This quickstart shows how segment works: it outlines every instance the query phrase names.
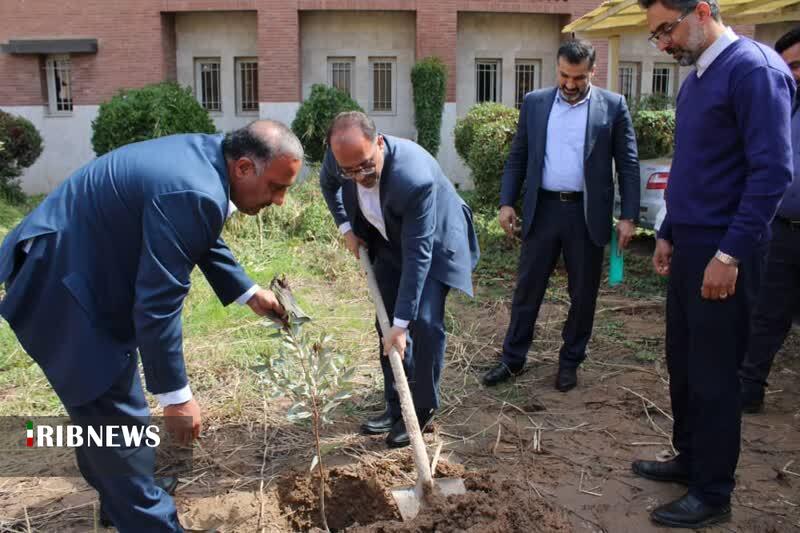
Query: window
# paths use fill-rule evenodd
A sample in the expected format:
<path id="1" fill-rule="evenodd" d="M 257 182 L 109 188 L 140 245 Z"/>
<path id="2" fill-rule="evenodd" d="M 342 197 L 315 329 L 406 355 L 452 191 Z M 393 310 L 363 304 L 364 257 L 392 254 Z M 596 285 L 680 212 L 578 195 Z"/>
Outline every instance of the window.
<path id="1" fill-rule="evenodd" d="M 497 102 L 500 100 L 501 90 L 500 86 L 501 82 L 500 74 L 501 70 L 501 60 L 497 59 L 483 59 L 476 61 L 476 100 L 478 103 L 483 102 Z"/>
<path id="2" fill-rule="evenodd" d="M 220 58 L 204 58 L 195 60 L 195 90 L 198 100 L 207 111 L 222 112 L 220 69 Z"/>
<path id="3" fill-rule="evenodd" d="M 370 107 L 370 111 L 374 113 L 394 113 L 395 109 L 394 105 L 395 97 L 394 71 L 396 63 L 396 58 L 370 58 L 371 88 Z"/>
<path id="4" fill-rule="evenodd" d="M 630 103 L 639 97 L 640 83 L 640 76 L 641 68 L 639 63 L 625 62 L 619 62 L 619 90 L 621 94 L 625 96 L 626 100 Z"/>
<path id="5" fill-rule="evenodd" d="M 73 110 L 73 104 L 71 78 L 71 64 L 69 56 L 49 56 L 46 61 L 48 105 L 50 114 L 70 114 Z"/>
<path id="6" fill-rule="evenodd" d="M 655 63 L 653 71 L 652 94 L 670 97 L 673 96 L 675 82 L 674 82 L 676 71 L 676 65 L 668 63 Z"/>
<path id="7" fill-rule="evenodd" d="M 517 60 L 515 67 L 515 104 L 518 110 L 521 108 L 523 101 L 525 95 L 530 92 L 538 88 L 540 84 L 539 79 L 541 67 L 539 60 Z"/>
<path id="8" fill-rule="evenodd" d="M 353 72 L 354 58 L 328 58 L 329 69 L 329 84 L 333 87 L 339 89 L 352 97 L 353 77 Z"/>
<path id="9" fill-rule="evenodd" d="M 258 63 L 256 58 L 237 58 L 235 61 L 236 71 L 235 78 L 237 99 L 237 114 L 251 114 L 259 112 L 258 87 Z"/>

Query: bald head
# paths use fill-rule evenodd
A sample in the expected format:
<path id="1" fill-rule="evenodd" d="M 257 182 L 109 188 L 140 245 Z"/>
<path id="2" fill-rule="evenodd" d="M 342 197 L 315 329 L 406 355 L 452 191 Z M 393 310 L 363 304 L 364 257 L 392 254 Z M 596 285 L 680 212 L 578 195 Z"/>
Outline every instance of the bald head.
<path id="1" fill-rule="evenodd" d="M 259 168 L 267 164 L 275 157 L 288 157 L 302 162 L 304 155 L 302 144 L 287 126 L 277 121 L 266 119 L 253 121 L 243 128 L 228 133 L 223 141 L 222 147 L 224 155 L 227 161 L 236 160 L 243 157 L 249 157 Z"/>
<path id="2" fill-rule="evenodd" d="M 327 142 L 329 146 L 336 142 L 360 142 L 365 139 L 371 143 L 376 141 L 377 135 L 377 130 L 375 124 L 366 114 L 357 111 L 341 112 L 333 120 L 327 134 Z"/>

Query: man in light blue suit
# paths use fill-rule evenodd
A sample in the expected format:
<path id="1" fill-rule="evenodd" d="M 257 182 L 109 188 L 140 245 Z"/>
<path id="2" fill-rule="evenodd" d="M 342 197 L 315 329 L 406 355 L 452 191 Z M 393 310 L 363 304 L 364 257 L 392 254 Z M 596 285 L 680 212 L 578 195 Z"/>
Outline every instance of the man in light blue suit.
<path id="1" fill-rule="evenodd" d="M 220 236 L 225 221 L 235 207 L 251 216 L 270 204 L 281 205 L 302 164 L 303 150 L 297 138 L 282 123 L 257 121 L 226 136 L 194 134 L 172 136 L 125 146 L 98 158 L 75 172 L 9 233 L 0 248 L 0 283 L 6 282 L 6 296 L 0 303 L 0 313 L 8 322 L 25 350 L 41 367 L 75 424 L 109 417 L 137 422 L 150 418 L 138 371 L 138 356 L 142 359 L 147 388 L 164 408 L 168 430 L 186 444 L 199 435 L 202 415 L 189 386 L 183 358 L 181 312 L 194 266 L 199 266 L 223 304 L 248 304 L 257 315 L 274 317 L 285 312 L 270 291 L 261 289 L 246 274 Z M 153 454 L 145 450 L 123 458 L 137 475 L 109 475 L 105 468 L 108 450 L 87 447 L 75 449 L 81 474 L 100 494 L 101 514 L 121 532 L 181 532 L 173 499 L 153 482 Z"/>
<path id="2" fill-rule="evenodd" d="M 604 247 L 611 238 L 614 195 L 614 164 L 619 177 L 618 183 L 621 200 L 621 214 L 617 229 L 620 250 L 626 246 L 634 234 L 639 212 L 640 192 L 637 145 L 631 117 L 623 96 L 592 86 L 591 81 L 595 71 L 595 50 L 587 41 L 570 40 L 561 45 L 557 54 L 558 87 L 537 90 L 526 95 L 520 113 L 519 122 L 502 177 L 499 222 L 507 234 L 513 234 L 516 226 L 515 204 L 522 199 L 522 243 L 517 284 L 512 303 L 511 318 L 500 363 L 484 375 L 483 384 L 493 386 L 522 371 L 533 339 L 534 326 L 552 272 L 560 255 L 565 259 L 571 304 L 562 334 L 563 340 L 555 383 L 555 389 L 565 392 L 577 386 L 577 369 L 586 356 L 586 348 L 592 332 L 594 314 L 602 272 Z"/>
<path id="3" fill-rule="evenodd" d="M 446 296 L 452 287 L 472 295 L 472 272 L 478 260 L 479 252 L 470 209 L 459 196 L 433 157 L 413 141 L 378 134 L 373 121 L 361 112 L 347 112 L 336 116 L 328 135 L 328 148 L 320 175 L 320 184 L 330 211 L 344 238 L 348 249 L 358 256 L 359 245 L 367 246 L 382 296 L 393 324 L 389 337 L 384 339 L 380 348 L 385 355 L 393 345 L 402 354 L 421 428 L 430 422 L 439 403 L 439 381 L 444 362 L 445 344 L 444 312 Z M 381 357 L 387 410 L 377 417 L 368 419 L 361 427 L 364 432 L 370 434 L 388 433 L 387 444 L 391 447 L 408 446 L 409 439 L 401 413 L 393 376 L 387 357 Z"/>

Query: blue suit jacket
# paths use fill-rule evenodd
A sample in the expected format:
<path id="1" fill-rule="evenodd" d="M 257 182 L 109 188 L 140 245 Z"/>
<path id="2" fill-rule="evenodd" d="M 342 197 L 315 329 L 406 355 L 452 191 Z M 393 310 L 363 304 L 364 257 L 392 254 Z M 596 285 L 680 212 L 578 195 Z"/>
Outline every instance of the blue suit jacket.
<path id="1" fill-rule="evenodd" d="M 140 351 L 148 389 L 155 394 L 179 389 L 187 384 L 182 348 L 181 312 L 194 266 L 199 265 L 222 302 L 228 305 L 253 285 L 220 236 L 228 209 L 228 178 L 219 135 L 174 135 L 129 145 L 102 156 L 72 174 L 8 235 L 0 248 L 0 283 L 7 282 L 7 295 L 0 305 L 0 314 L 6 318 L 26 351 L 39 363 L 65 405 L 80 405 L 103 394 L 124 368 L 136 347 Z M 21 251 L 26 240 L 36 237 L 28 255 Z"/>
<path id="2" fill-rule="evenodd" d="M 603 246 L 610 241 L 614 198 L 613 189 L 613 161 L 619 176 L 622 218 L 637 221 L 639 217 L 640 199 L 640 183 L 637 144 L 630 114 L 623 96 L 593 86 L 589 105 L 584 154 L 584 204 L 586 224 L 592 241 L 599 246 Z M 517 132 L 513 140 L 502 178 L 501 193 L 501 205 L 514 206 L 525 188 L 522 213 L 523 223 L 523 238 L 527 237 L 532 228 L 543 171 L 548 123 L 557 88 L 547 88 L 531 92 L 525 96 L 520 114 Z"/>
<path id="3" fill-rule="evenodd" d="M 478 260 L 479 248 L 472 222 L 472 214 L 436 161 L 429 153 L 412 141 L 385 135 L 385 163 L 379 183 L 381 205 L 389 244 L 396 255 L 401 278 L 393 317 L 413 321 L 417 315 L 419 301 L 425 280 L 429 276 L 451 287 L 461 290 L 471 296 L 473 292 L 471 274 Z M 365 238 L 370 234 L 369 224 L 360 212 L 355 181 L 343 178 L 330 148 L 326 154 L 320 174 L 320 186 L 337 226 L 349 221 L 356 235 Z"/>

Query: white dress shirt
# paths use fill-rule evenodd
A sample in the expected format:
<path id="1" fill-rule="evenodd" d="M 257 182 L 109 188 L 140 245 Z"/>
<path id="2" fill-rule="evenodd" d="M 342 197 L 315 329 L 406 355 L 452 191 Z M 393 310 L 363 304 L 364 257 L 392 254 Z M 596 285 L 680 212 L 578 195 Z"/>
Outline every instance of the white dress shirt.
<path id="1" fill-rule="evenodd" d="M 590 86 L 585 98 L 573 104 L 565 101 L 562 96 L 560 89 L 556 89 L 556 94 L 548 119 L 544 161 L 542 175 L 542 188 L 551 191 L 584 191 L 584 151 L 588 117 L 589 102 L 591 97 L 592 90 Z"/>
<path id="2" fill-rule="evenodd" d="M 388 241 L 385 225 L 385 221 L 382 212 L 380 200 L 380 187 L 376 186 L 369 188 L 364 187 L 357 183 L 356 185 L 359 204 L 361 210 L 366 220 L 378 230 L 383 238 Z M 394 326 L 404 329 L 408 327 L 410 321 L 397 318 L 393 318 L 393 323 Z M 350 222 L 344 222 L 339 227 L 340 233 L 343 235 L 352 230 Z"/>
<path id="3" fill-rule="evenodd" d="M 696 74 L 699 79 L 707 69 L 722 52 L 729 46 L 738 40 L 739 38 L 730 27 L 726 27 L 724 32 L 700 55 L 696 62 Z"/>

